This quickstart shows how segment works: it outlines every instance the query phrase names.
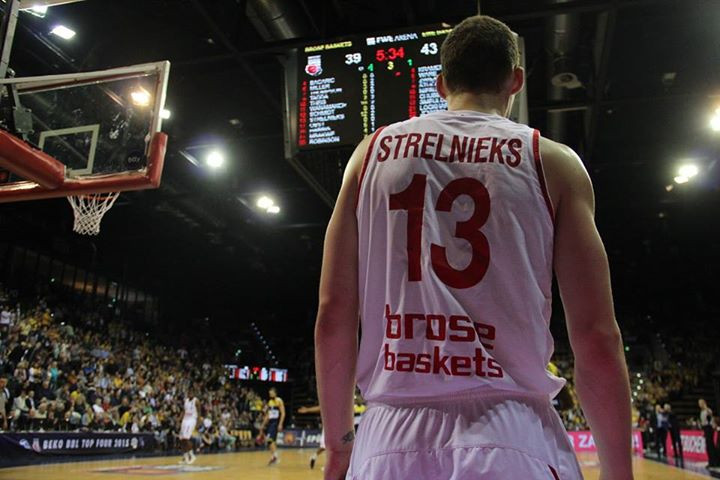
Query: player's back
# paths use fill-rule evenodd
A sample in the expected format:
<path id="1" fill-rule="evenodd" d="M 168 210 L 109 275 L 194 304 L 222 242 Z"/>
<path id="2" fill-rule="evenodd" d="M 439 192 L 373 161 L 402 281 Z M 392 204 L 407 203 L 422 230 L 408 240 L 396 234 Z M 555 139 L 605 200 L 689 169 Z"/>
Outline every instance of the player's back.
<path id="1" fill-rule="evenodd" d="M 551 307 L 553 232 L 552 208 L 545 187 L 536 131 L 498 116 L 471 111 L 439 112 L 395 124 L 377 132 L 370 144 L 362 174 L 357 208 L 359 243 L 359 291 L 362 332 L 357 378 L 366 400 L 402 404 L 466 394 L 511 391 L 547 397 L 558 392 L 564 382 L 545 370 L 554 346 L 548 329 Z"/>
<path id="2" fill-rule="evenodd" d="M 197 403 L 197 399 L 194 397 L 190 398 L 185 398 L 184 403 L 184 417 L 188 418 L 192 418 L 196 419 L 198 416 Z"/>

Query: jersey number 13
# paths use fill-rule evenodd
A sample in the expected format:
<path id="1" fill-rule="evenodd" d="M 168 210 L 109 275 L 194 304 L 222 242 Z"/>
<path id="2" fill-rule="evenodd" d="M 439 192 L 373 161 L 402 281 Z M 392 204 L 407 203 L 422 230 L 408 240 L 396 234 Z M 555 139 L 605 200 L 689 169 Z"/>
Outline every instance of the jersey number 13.
<path id="1" fill-rule="evenodd" d="M 460 289 L 469 288 L 479 283 L 483 278 L 488 270 L 490 258 L 489 244 L 487 238 L 480 230 L 488 220 L 490 209 L 490 198 L 487 188 L 478 180 L 471 178 L 460 178 L 452 181 L 440 192 L 434 209 L 440 212 L 450 212 L 454 202 L 460 195 L 467 195 L 473 200 L 474 206 L 472 215 L 466 220 L 457 222 L 454 236 L 468 242 L 472 250 L 471 260 L 466 268 L 459 270 L 454 268 L 448 263 L 446 247 L 431 243 L 430 255 L 433 271 L 442 282 L 451 287 Z M 421 249 L 425 195 L 427 184 L 426 175 L 416 174 L 408 187 L 404 191 L 389 195 L 389 210 L 407 210 L 407 242 L 408 276 L 409 281 L 422 281 Z"/>

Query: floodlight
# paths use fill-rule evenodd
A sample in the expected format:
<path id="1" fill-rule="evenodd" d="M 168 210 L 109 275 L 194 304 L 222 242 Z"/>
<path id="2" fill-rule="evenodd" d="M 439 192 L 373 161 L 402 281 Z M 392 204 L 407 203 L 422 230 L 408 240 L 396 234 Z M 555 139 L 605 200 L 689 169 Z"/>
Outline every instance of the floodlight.
<path id="1" fill-rule="evenodd" d="M 689 178 L 684 176 L 676 176 L 674 179 L 674 181 L 678 184 L 683 184 L 688 182 L 689 180 Z"/>
<path id="2" fill-rule="evenodd" d="M 171 118 L 171 111 L 167 109 L 162 109 L 160 113 L 160 116 L 161 118 L 166 120 Z"/>
<path id="3" fill-rule="evenodd" d="M 219 168 L 224 164 L 225 160 L 224 156 L 221 152 L 217 150 L 213 150 L 207 155 L 206 159 L 206 163 L 209 167 L 214 168 Z"/>
<path id="4" fill-rule="evenodd" d="M 713 131 L 718 132 L 720 132 L 720 108 L 718 108 L 712 116 L 710 120 L 710 127 Z"/>
<path id="5" fill-rule="evenodd" d="M 50 33 L 55 35 L 66 40 L 73 38 L 76 34 L 76 32 L 69 28 L 63 25 L 58 25 L 52 29 Z"/>
<path id="6" fill-rule="evenodd" d="M 267 210 L 267 213 L 273 214 L 277 214 L 280 213 L 280 207 L 276 205 L 272 205 L 274 206 L 270 206 Z"/>
<path id="7" fill-rule="evenodd" d="M 267 210 L 273 207 L 274 205 L 274 201 L 270 198 L 266 196 L 263 196 L 258 199 L 256 204 L 259 208 Z"/>
<path id="8" fill-rule="evenodd" d="M 145 107 L 149 105 L 151 100 L 151 96 L 149 92 L 140 86 L 138 89 L 131 92 L 131 98 L 133 103 L 137 106 Z"/>
<path id="9" fill-rule="evenodd" d="M 685 177 L 689 179 L 695 176 L 699 173 L 699 168 L 695 165 L 691 164 L 687 164 L 679 167 L 678 172 L 679 176 Z"/>

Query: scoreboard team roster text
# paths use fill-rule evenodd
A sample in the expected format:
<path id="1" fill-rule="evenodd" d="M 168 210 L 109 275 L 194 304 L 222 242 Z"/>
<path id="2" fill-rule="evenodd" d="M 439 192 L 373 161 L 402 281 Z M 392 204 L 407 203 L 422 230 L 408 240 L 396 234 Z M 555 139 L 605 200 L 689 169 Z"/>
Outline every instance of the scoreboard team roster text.
<path id="1" fill-rule="evenodd" d="M 301 150 L 326 147 L 353 146 L 381 126 L 447 108 L 446 102 L 437 94 L 435 86 L 436 78 L 441 69 L 440 60 L 440 46 L 450 29 L 427 29 L 425 30 L 354 38 L 338 42 L 306 46 L 299 53 L 297 126 L 298 124 L 297 147 Z"/>

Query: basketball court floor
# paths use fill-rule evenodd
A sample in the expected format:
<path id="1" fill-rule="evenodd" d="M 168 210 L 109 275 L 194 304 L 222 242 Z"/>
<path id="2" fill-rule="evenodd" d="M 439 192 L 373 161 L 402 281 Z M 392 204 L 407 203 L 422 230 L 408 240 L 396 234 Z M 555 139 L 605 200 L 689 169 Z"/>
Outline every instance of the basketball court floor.
<path id="1" fill-rule="evenodd" d="M 285 450 L 281 452 L 281 461 L 278 466 L 267 467 L 268 452 L 244 452 L 228 454 L 199 455 L 196 463 L 190 466 L 182 466 L 177 463 L 179 457 L 158 457 L 138 459 L 109 460 L 19 467 L 0 470 L 0 480 L 81 480 L 94 479 L 99 480 L 126 479 L 160 477 L 169 479 L 200 480 L 321 480 L 322 474 L 323 456 L 314 470 L 310 470 L 308 462 L 313 450 Z M 696 480 L 711 477 L 636 457 L 634 461 L 635 476 L 636 480 Z M 597 480 L 599 476 L 597 458 L 590 455 L 580 456 L 586 480 Z"/>

